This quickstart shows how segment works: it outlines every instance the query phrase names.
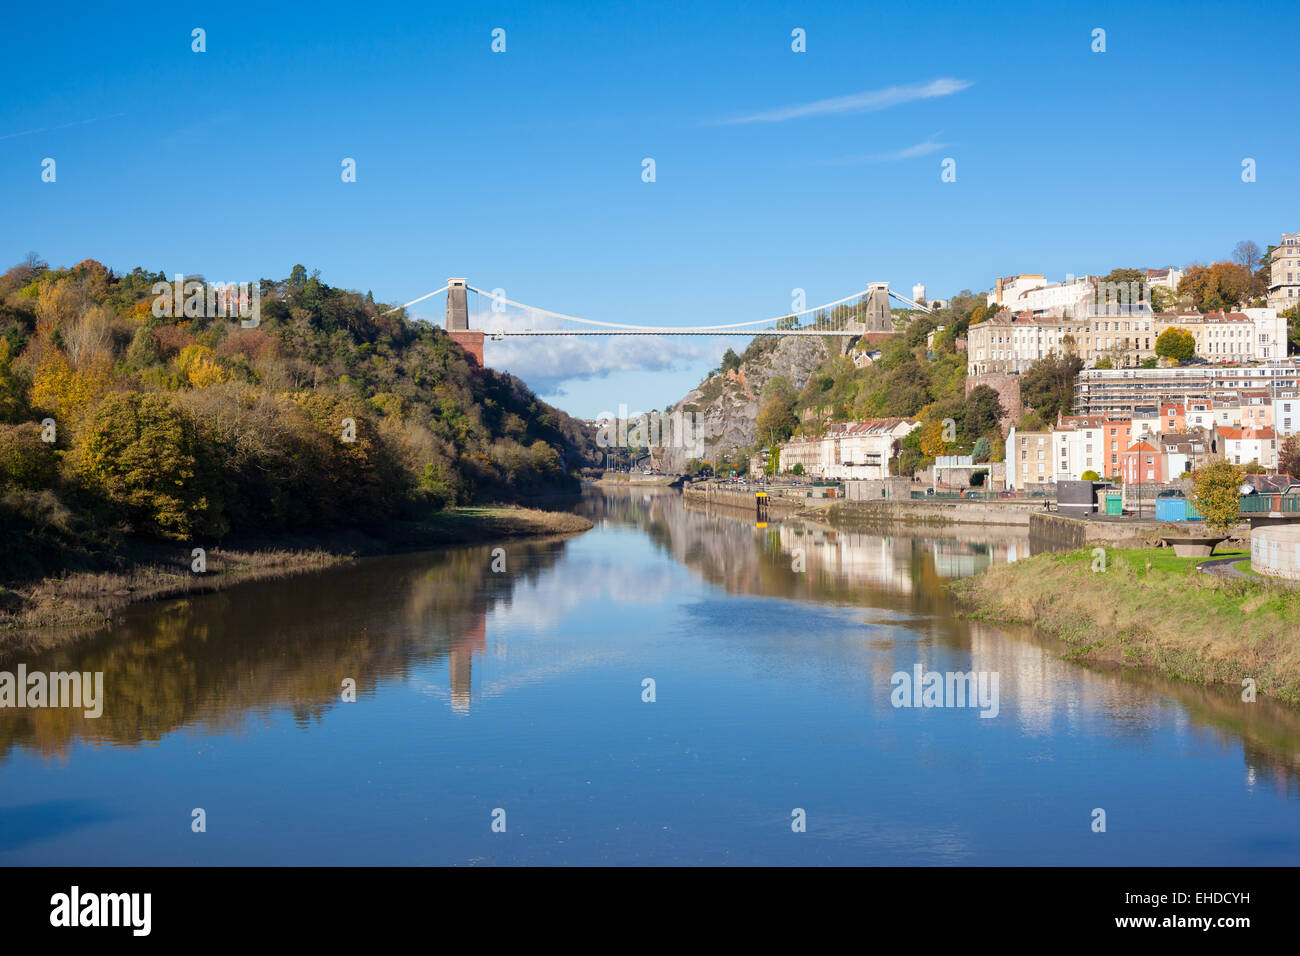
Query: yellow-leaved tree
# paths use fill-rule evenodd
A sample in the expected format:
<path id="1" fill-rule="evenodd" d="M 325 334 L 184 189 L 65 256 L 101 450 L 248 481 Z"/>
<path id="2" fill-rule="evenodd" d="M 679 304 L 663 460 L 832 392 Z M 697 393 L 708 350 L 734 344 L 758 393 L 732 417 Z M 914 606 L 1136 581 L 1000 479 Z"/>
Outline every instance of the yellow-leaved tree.
<path id="1" fill-rule="evenodd" d="M 944 440 L 944 422 L 937 419 L 931 421 L 923 427 L 920 440 L 922 453 L 926 458 L 934 458 L 946 454 L 950 444 Z"/>
<path id="2" fill-rule="evenodd" d="M 33 380 L 30 395 L 30 402 L 33 408 L 55 418 L 57 422 L 75 426 L 109 389 L 112 377 L 112 368 L 107 356 L 100 354 L 89 357 L 79 369 L 73 367 L 64 353 L 56 348 L 50 348 L 40 362 Z"/>
<path id="3" fill-rule="evenodd" d="M 80 299 L 68 279 L 61 279 L 55 282 L 42 285 L 37 298 L 36 311 L 37 318 L 36 329 L 38 336 L 44 337 L 50 335 L 77 315 L 80 305 Z"/>
<path id="4" fill-rule="evenodd" d="M 229 374 L 224 367 L 219 364 L 212 349 L 201 345 L 195 344 L 184 347 L 178 354 L 175 360 L 175 368 L 182 381 L 196 388 L 202 388 L 228 381 Z"/>

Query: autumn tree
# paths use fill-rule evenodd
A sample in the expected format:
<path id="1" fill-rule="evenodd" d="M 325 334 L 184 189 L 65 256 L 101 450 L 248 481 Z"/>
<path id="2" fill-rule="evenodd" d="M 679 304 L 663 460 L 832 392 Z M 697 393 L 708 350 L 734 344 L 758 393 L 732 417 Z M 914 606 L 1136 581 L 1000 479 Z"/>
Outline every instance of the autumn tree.
<path id="1" fill-rule="evenodd" d="M 1245 479 L 1243 470 L 1224 459 L 1217 459 L 1195 471 L 1193 478 L 1193 490 L 1190 500 L 1199 513 L 1204 516 L 1208 527 L 1217 533 L 1224 534 L 1238 522 L 1240 513 L 1239 489 Z"/>
<path id="2" fill-rule="evenodd" d="M 955 446 L 948 440 L 951 430 L 945 426 L 944 421 L 936 419 L 927 423 L 920 432 L 920 449 L 925 458 L 935 458 L 949 453 Z"/>
<path id="3" fill-rule="evenodd" d="M 1219 262 L 1208 266 L 1192 265 L 1180 281 L 1178 288 L 1179 293 L 1189 295 L 1197 309 L 1203 312 L 1225 310 L 1235 308 L 1260 292 L 1258 280 L 1245 266 L 1230 262 Z"/>
<path id="4" fill-rule="evenodd" d="M 37 334 L 43 337 L 50 336 L 77 315 L 80 303 L 69 279 L 64 278 L 52 282 L 47 279 L 41 287 L 37 298 L 36 311 L 37 321 L 36 328 Z"/>
<path id="5" fill-rule="evenodd" d="M 194 344 L 181 349 L 174 362 L 175 368 L 182 381 L 196 388 L 203 388 L 226 381 L 230 376 L 216 359 L 213 350 L 202 345 Z"/>
<path id="6" fill-rule="evenodd" d="M 357 524 L 373 520 L 391 512 L 402 490 L 403 481 L 389 450 L 384 444 L 375 424 L 362 405 L 339 395 L 304 390 L 291 396 L 291 400 L 305 415 L 310 434 L 302 436 L 313 502 L 318 522 L 328 526 Z"/>
<path id="7" fill-rule="evenodd" d="M 1183 329 L 1170 327 L 1166 329 L 1158 336 L 1155 346 L 1155 352 L 1157 356 L 1169 359 L 1180 364 L 1187 362 L 1195 355 L 1195 338 L 1191 333 Z"/>
<path id="8" fill-rule="evenodd" d="M 72 364 L 78 367 L 101 358 L 107 359 L 110 353 L 112 340 L 111 335 L 113 317 L 103 305 L 94 304 L 79 315 L 65 322 L 60 331 L 60 339 Z"/>
<path id="9" fill-rule="evenodd" d="M 62 351 L 52 347 L 47 353 L 37 369 L 30 392 L 31 405 L 37 410 L 51 415 L 58 421 L 75 425 L 108 390 L 112 382 L 112 370 L 105 356 L 100 355 L 81 368 L 74 368 Z"/>
<path id="10" fill-rule="evenodd" d="M 209 435 L 163 393 L 128 394 L 116 392 L 101 403 L 80 431 L 73 452 L 74 469 L 82 484 L 114 506 L 142 533 L 179 540 L 198 534 L 222 535 L 226 529 L 220 493 L 220 455 Z"/>
<path id="11" fill-rule="evenodd" d="M 1278 473 L 1300 478 L 1300 434 L 1290 434 L 1282 441 L 1278 453 Z"/>

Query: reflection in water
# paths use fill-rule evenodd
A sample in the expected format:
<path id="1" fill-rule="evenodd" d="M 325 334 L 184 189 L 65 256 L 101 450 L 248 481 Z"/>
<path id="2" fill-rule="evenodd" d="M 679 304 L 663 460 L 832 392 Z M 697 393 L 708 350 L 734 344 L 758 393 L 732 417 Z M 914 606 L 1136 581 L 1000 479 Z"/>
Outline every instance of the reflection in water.
<path id="1" fill-rule="evenodd" d="M 353 566 L 132 609 L 110 630 L 62 649 L 22 655 L 31 671 L 104 671 L 106 706 L 99 720 L 72 709 L 0 710 L 0 862 L 89 862 L 133 848 L 124 862 L 455 862 L 496 853 L 509 862 L 1031 862 L 1050 849 L 1054 862 L 1229 862 L 1268 832 L 1275 852 L 1300 860 L 1293 802 L 1300 798 L 1300 713 L 1264 703 L 1244 705 L 1232 693 L 1071 664 L 1030 633 L 968 622 L 954 616 L 942 582 L 1028 555 L 1029 540 L 1015 529 L 885 535 L 841 532 L 791 517 L 759 527 L 743 512 L 694 508 L 670 491 L 589 492 L 579 506 L 598 526 L 578 539 L 508 542 L 507 571 L 492 572 L 493 544 L 364 561 Z M 895 711 L 888 702 L 891 674 L 919 663 L 928 669 L 1000 673 L 1003 707 L 996 721 L 945 711 Z M 202 852 L 161 839 L 146 816 L 197 805 L 196 789 L 240 823 L 239 835 Z M 1073 802 L 1117 807 L 1155 829 L 1102 847 L 1076 837 Z M 478 815 L 508 802 L 538 840 L 483 849 Z M 1236 801 L 1267 792 L 1286 802 L 1254 806 L 1256 824 L 1237 822 L 1198 845 L 1159 829 L 1233 817 Z M 783 841 L 790 806 L 819 806 L 808 842 Z M 1206 792 L 1206 809 L 1167 807 L 1188 789 Z M 336 831 L 359 841 L 346 861 L 330 856 Z M 660 687 L 654 707 L 641 703 L 641 680 L 652 674 Z M 415 840 L 430 815 L 456 825 Z M 346 678 L 356 680 L 358 704 L 340 700 Z"/>
<path id="2" fill-rule="evenodd" d="M 25 658 L 29 670 L 104 672 L 107 702 L 102 717 L 88 720 L 76 707 L 0 711 L 0 756 L 19 744 L 47 754 L 62 753 L 73 738 L 118 744 L 156 741 L 181 726 L 197 725 L 207 731 L 238 730 L 250 716 L 287 707 L 299 722 L 317 719 L 340 699 L 343 678 L 356 680 L 358 696 L 373 695 L 384 681 L 404 678 L 415 665 L 446 660 L 452 709 L 465 713 L 470 707 L 473 656 L 486 651 L 486 616 L 521 584 L 543 576 L 563 554 L 564 541 L 512 544 L 515 571 L 491 572 L 491 547 L 473 547 L 365 561 L 356 566 L 275 581 L 253 583 L 208 595 L 131 608 L 118 626 L 72 647 Z"/>

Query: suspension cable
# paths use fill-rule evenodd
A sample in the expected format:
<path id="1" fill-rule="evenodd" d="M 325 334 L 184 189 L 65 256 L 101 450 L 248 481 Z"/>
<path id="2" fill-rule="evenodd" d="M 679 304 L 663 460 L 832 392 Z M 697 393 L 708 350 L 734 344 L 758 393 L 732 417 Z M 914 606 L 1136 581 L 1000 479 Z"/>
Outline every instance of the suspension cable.
<path id="1" fill-rule="evenodd" d="M 413 305 L 446 291 L 450 286 L 444 285 L 443 287 L 433 292 L 431 292 L 403 305 L 385 311 L 380 315 L 386 315 L 399 310 L 405 309 Z"/>
<path id="2" fill-rule="evenodd" d="M 654 327 L 604 322 L 581 318 L 516 302 L 503 296 L 497 296 L 467 284 L 467 288 L 489 299 L 522 309 L 550 316 L 562 320 L 603 327 L 619 329 L 652 329 L 659 330 L 665 327 Z M 860 297 L 871 290 L 868 288 L 840 299 L 822 305 L 761 320 L 720 325 L 692 327 L 707 330 L 718 330 L 763 325 L 787 319 L 822 311 Z"/>

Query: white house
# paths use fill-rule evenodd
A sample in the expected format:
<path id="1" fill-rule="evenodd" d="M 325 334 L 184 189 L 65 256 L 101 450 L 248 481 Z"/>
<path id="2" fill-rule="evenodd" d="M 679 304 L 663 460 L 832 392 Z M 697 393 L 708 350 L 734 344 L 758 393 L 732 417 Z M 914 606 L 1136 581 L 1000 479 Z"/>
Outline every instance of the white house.
<path id="1" fill-rule="evenodd" d="M 1093 471 L 1101 477 L 1111 473 L 1107 466 L 1104 421 L 1100 416 L 1070 416 L 1061 418 L 1052 430 L 1051 439 L 1055 480 L 1079 480 L 1085 471 Z"/>
<path id="2" fill-rule="evenodd" d="M 1300 389 L 1294 388 L 1278 389 L 1273 398 L 1273 426 L 1277 436 L 1288 436 L 1300 430 Z"/>
<path id="3" fill-rule="evenodd" d="M 1275 308 L 1246 308 L 1241 311 L 1251 320 L 1253 328 L 1253 358 L 1259 361 L 1287 357 L 1287 322 Z"/>
<path id="4" fill-rule="evenodd" d="M 1256 460 L 1263 468 L 1270 469 L 1275 468 L 1277 457 L 1277 444 L 1276 433 L 1272 427 L 1255 428 L 1251 427 L 1225 428 L 1219 430 L 1219 435 L 1225 456 L 1230 463 L 1244 465 Z"/>

